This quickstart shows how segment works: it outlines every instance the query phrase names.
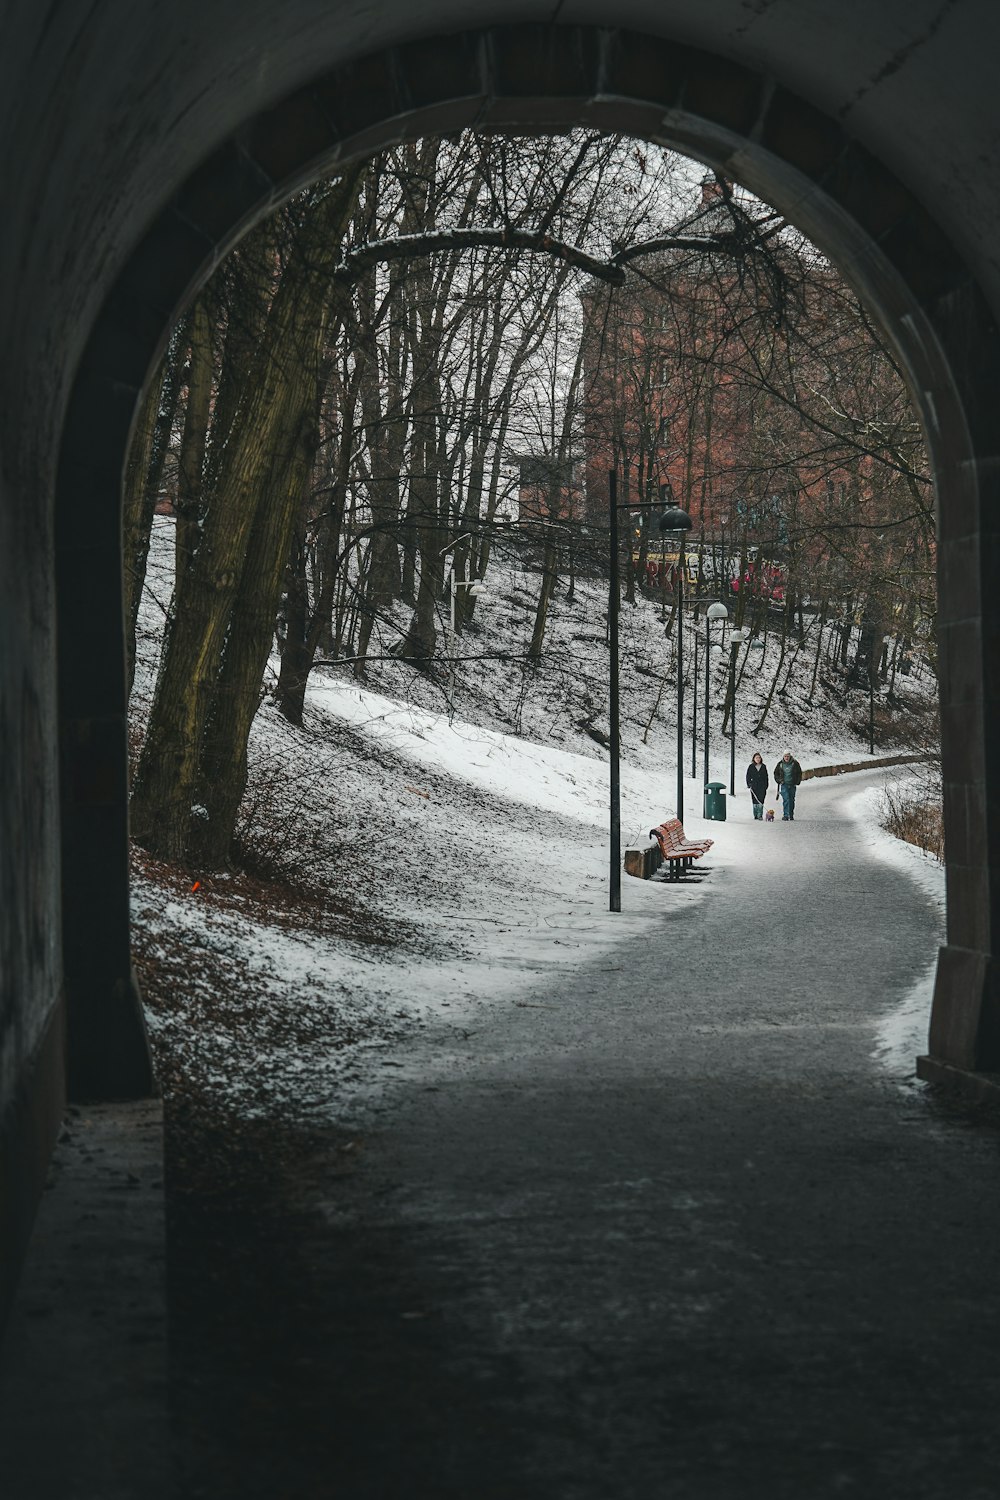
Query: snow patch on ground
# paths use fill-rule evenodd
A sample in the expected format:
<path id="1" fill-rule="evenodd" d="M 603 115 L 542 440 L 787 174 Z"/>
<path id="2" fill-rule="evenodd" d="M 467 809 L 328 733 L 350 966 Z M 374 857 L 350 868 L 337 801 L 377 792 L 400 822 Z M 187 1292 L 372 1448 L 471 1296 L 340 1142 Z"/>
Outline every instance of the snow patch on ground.
<path id="1" fill-rule="evenodd" d="M 873 856 L 907 875 L 927 894 L 936 910 L 943 932 L 945 912 L 945 871 L 943 865 L 920 849 L 889 834 L 879 824 L 881 789 L 870 787 L 848 800 L 847 810 L 859 825 L 864 840 Z M 935 965 L 933 961 L 897 1007 L 878 1022 L 873 1058 L 890 1073 L 912 1080 L 915 1057 L 927 1050 L 927 1033 L 934 987 Z"/>

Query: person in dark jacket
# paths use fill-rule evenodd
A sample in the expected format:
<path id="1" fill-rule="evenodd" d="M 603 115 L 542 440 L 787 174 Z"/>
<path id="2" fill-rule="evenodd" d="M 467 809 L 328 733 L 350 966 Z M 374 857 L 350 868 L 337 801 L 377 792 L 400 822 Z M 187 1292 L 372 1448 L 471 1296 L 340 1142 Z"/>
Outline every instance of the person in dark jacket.
<path id="1" fill-rule="evenodd" d="M 760 753 L 756 752 L 747 768 L 746 777 L 746 783 L 751 792 L 753 815 L 756 820 L 761 820 L 769 783 L 769 777 Z"/>
<path id="2" fill-rule="evenodd" d="M 790 751 L 786 750 L 774 769 L 774 776 L 777 787 L 781 794 L 783 806 L 783 821 L 794 821 L 794 811 L 796 790 L 802 779 L 802 769 L 800 764 L 792 755 Z"/>

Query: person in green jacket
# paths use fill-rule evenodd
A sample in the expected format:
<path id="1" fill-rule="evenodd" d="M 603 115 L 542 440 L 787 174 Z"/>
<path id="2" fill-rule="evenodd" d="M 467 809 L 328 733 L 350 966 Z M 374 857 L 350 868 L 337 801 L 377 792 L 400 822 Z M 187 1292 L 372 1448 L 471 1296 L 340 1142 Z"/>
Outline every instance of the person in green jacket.
<path id="1" fill-rule="evenodd" d="M 800 764 L 787 749 L 773 770 L 777 788 L 781 795 L 783 808 L 783 821 L 794 821 L 794 814 L 796 790 L 802 779 L 802 769 Z"/>

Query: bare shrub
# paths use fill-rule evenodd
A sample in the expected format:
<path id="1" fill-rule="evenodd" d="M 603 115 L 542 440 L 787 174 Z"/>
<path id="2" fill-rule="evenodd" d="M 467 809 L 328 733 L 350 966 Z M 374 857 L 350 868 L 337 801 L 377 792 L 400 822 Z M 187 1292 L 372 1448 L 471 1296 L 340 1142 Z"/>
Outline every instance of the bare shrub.
<path id="1" fill-rule="evenodd" d="M 909 780 L 884 788 L 881 797 L 880 820 L 882 826 L 894 836 L 920 848 L 939 861 L 944 861 L 944 829 L 940 790 L 940 769 L 935 767 L 917 781 Z"/>
<path id="2" fill-rule="evenodd" d="M 261 879 L 290 883 L 304 891 L 313 891 L 323 883 L 323 873 L 339 851 L 331 830 L 316 819 L 315 810 L 326 802 L 324 783 L 328 783 L 331 774 L 329 765 L 305 762 L 305 769 L 293 775 L 288 759 L 264 756 L 252 758 L 247 786 L 240 808 L 233 843 L 233 855 L 241 868 Z"/>

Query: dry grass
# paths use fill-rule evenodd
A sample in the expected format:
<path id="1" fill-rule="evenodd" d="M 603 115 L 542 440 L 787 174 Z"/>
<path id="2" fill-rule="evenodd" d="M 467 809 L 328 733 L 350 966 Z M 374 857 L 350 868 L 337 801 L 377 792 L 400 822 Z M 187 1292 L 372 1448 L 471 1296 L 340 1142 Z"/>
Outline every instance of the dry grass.
<path id="1" fill-rule="evenodd" d="M 943 811 L 938 790 L 931 782 L 915 785 L 884 789 L 882 796 L 882 825 L 893 835 L 922 849 L 939 861 L 944 861 L 944 836 Z"/>

